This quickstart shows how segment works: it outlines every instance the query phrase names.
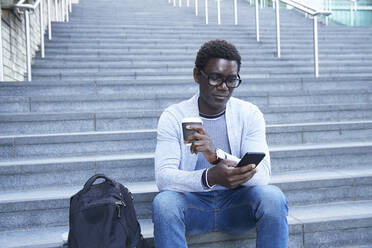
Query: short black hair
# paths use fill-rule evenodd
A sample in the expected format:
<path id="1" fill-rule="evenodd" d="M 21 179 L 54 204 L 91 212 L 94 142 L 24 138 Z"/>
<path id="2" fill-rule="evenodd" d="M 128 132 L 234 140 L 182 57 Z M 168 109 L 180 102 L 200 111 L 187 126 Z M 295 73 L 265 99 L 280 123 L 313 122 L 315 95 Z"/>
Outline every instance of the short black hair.
<path id="1" fill-rule="evenodd" d="M 215 58 L 222 58 L 227 60 L 236 61 L 238 65 L 238 72 L 240 71 L 241 59 L 241 57 L 237 49 L 234 45 L 230 43 L 225 40 L 210 40 L 202 45 L 197 54 L 195 62 L 195 67 L 200 70 L 204 69 L 204 68 L 210 59 Z"/>

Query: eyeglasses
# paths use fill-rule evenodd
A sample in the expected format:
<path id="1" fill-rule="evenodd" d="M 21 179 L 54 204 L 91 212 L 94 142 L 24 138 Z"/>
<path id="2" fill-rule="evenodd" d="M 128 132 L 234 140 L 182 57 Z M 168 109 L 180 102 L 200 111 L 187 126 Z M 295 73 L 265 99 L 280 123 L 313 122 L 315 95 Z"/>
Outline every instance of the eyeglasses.
<path id="1" fill-rule="evenodd" d="M 226 78 L 222 78 L 216 74 L 206 74 L 203 70 L 199 70 L 199 71 L 204 77 L 208 79 L 208 84 L 211 86 L 219 87 L 222 83 L 225 83 L 228 88 L 236 88 L 240 85 L 242 80 L 241 81 L 240 77 L 238 73 L 237 76 L 234 76 Z"/>

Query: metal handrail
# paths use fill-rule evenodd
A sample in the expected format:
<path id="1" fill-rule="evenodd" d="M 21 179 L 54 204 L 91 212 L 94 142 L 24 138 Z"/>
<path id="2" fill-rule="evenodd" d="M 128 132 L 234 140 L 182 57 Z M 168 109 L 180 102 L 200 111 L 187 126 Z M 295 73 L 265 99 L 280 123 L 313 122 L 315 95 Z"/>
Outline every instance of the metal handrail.
<path id="1" fill-rule="evenodd" d="M 291 6 L 313 17 L 313 28 L 314 50 L 314 71 L 315 77 L 319 77 L 319 69 L 318 46 L 318 26 L 317 28 L 318 18 L 317 18 L 319 15 L 328 16 L 332 13 L 330 11 L 318 10 L 306 4 L 300 3 L 296 1 L 292 0 L 275 0 L 276 16 L 276 20 L 277 42 L 277 57 L 281 57 L 280 42 L 280 30 L 279 5 L 279 1 Z"/>
<path id="2" fill-rule="evenodd" d="M 318 44 L 318 29 L 317 25 L 318 19 L 317 17 L 321 15 L 328 17 L 331 13 L 331 11 L 317 9 L 307 4 L 302 3 L 295 0 L 273 0 L 273 8 L 275 2 L 276 22 L 277 50 L 277 57 L 281 57 L 280 40 L 280 33 L 279 2 L 286 4 L 295 8 L 313 17 L 314 39 L 314 71 L 315 77 L 319 77 Z M 262 9 L 263 5 L 263 0 L 260 1 L 260 6 L 258 0 L 255 0 L 256 24 L 256 40 L 260 42 L 259 19 L 259 5 Z M 221 9 L 220 2 L 222 0 L 217 0 L 217 23 L 221 24 Z M 237 8 L 237 2 L 238 1 L 234 0 L 234 17 L 235 25 L 239 24 L 238 23 Z M 209 23 L 208 8 L 208 0 L 205 0 L 205 23 L 208 24 Z M 195 0 L 195 15 L 198 16 L 198 2 L 199 1 Z M 176 0 L 173 0 L 173 4 L 175 7 Z M 252 5 L 252 0 L 249 0 L 249 4 Z M 181 0 L 179 0 L 179 4 L 181 8 Z M 350 0 L 353 1 L 358 1 L 356 0 Z M 170 3 L 170 0 L 167 1 Z M 325 21 L 328 22 L 328 20 Z"/>
<path id="3" fill-rule="evenodd" d="M 280 1 L 297 9 L 303 12 L 313 16 L 320 15 L 330 15 L 331 13 L 330 11 L 320 10 L 317 9 L 312 7 L 312 6 L 293 0 L 280 0 Z"/>
<path id="4" fill-rule="evenodd" d="M 220 26 L 221 22 L 221 0 L 216 0 L 217 4 L 217 22 Z M 237 4 L 237 0 L 234 0 L 234 24 L 237 25 L 238 25 L 238 17 Z M 209 17 L 208 4 L 208 0 L 205 0 L 205 23 L 208 24 L 209 24 Z M 199 9 L 198 0 L 196 0 L 194 1 L 195 11 L 195 16 L 198 16 L 199 12 Z M 182 0 L 179 0 L 178 2 L 178 6 L 181 7 L 182 7 Z M 173 7 L 176 7 L 176 0 L 173 0 Z M 188 0 L 186 4 L 188 8 L 190 5 L 190 1 Z M 171 3 L 171 0 L 168 0 L 168 3 Z M 68 0 L 70 1 L 72 0 Z"/>
<path id="5" fill-rule="evenodd" d="M 255 19 L 256 35 L 256 39 L 258 43 L 260 40 L 259 22 L 259 5 L 258 0 L 255 0 Z M 261 0 L 260 8 L 263 8 L 263 1 Z M 252 5 L 253 3 L 253 1 L 251 0 L 249 0 L 249 5 Z M 236 24 L 237 26 L 237 23 Z"/>
<path id="6" fill-rule="evenodd" d="M 25 21 L 26 43 L 26 51 L 27 71 L 27 75 L 28 81 L 32 81 L 31 72 L 31 63 L 30 32 L 29 15 L 29 11 L 33 11 L 38 7 L 40 6 L 40 37 L 41 57 L 43 58 L 45 57 L 44 44 L 43 23 L 43 17 L 42 2 L 41 0 L 37 0 L 34 4 L 24 4 L 25 0 L 20 0 L 18 3 L 14 4 L 14 8 L 16 8 L 19 13 L 23 13 L 25 16 Z"/>
<path id="7" fill-rule="evenodd" d="M 353 26 L 354 24 L 354 11 L 356 11 L 357 7 L 357 0 L 350 0 L 350 25 Z"/>
<path id="8" fill-rule="evenodd" d="M 40 20 L 40 43 L 41 57 L 44 58 L 45 56 L 44 37 L 43 22 L 44 24 L 43 11 L 43 0 L 36 0 L 34 4 L 30 4 L 26 3 L 25 4 L 26 0 L 21 0 L 12 6 L 16 9 L 18 13 L 24 14 L 25 18 L 25 25 L 26 47 L 27 74 L 27 80 L 32 81 L 31 62 L 32 57 L 31 54 L 30 28 L 29 13 L 31 11 L 35 11 L 39 6 L 40 8 L 39 14 Z M 71 0 L 60 0 L 61 4 L 61 21 L 64 21 L 65 16 L 67 21 L 69 21 L 69 13 L 72 9 Z M 51 17 L 50 4 L 50 0 L 47 0 L 48 26 L 48 39 L 50 40 L 52 39 L 51 26 Z M 57 0 L 55 0 L 55 16 L 58 21 L 58 13 L 57 6 L 58 8 Z"/>
<path id="9" fill-rule="evenodd" d="M 4 74 L 3 61 L 3 52 L 2 50 L 4 49 L 0 49 L 0 81 L 3 81 Z M 2 10 L 0 7 L 0 48 L 2 48 L 3 47 L 2 42 L 2 20 L 1 18 L 2 14 Z"/>
<path id="10" fill-rule="evenodd" d="M 198 16 L 198 0 L 195 0 L 195 5 L 194 3 L 195 7 L 195 15 Z"/>

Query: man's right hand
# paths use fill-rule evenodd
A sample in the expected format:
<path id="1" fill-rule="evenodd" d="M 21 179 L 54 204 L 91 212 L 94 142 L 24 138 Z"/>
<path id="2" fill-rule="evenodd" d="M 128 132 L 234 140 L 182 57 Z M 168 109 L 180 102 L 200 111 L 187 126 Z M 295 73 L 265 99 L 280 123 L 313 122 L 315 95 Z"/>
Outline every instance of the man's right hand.
<path id="1" fill-rule="evenodd" d="M 209 169 L 207 177 L 208 183 L 211 186 L 216 185 L 220 185 L 231 189 L 235 188 L 251 179 L 258 171 L 254 164 L 251 164 L 240 167 L 235 167 L 236 163 L 231 161 L 226 160 L 222 160 L 217 164 Z"/>

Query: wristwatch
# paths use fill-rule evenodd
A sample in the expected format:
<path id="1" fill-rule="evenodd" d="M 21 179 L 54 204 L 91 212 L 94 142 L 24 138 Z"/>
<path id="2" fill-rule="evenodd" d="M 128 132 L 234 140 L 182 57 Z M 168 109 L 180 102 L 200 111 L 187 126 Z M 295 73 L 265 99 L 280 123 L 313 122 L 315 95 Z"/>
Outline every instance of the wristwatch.
<path id="1" fill-rule="evenodd" d="M 222 160 L 226 158 L 226 154 L 225 153 L 222 149 L 216 148 L 215 155 L 216 153 L 216 159 L 210 163 L 213 165 L 217 164 Z"/>

